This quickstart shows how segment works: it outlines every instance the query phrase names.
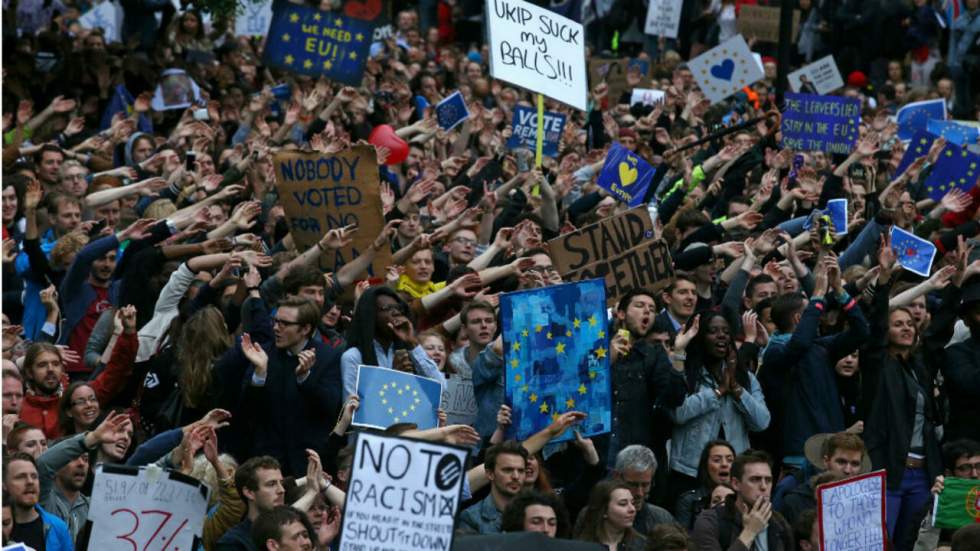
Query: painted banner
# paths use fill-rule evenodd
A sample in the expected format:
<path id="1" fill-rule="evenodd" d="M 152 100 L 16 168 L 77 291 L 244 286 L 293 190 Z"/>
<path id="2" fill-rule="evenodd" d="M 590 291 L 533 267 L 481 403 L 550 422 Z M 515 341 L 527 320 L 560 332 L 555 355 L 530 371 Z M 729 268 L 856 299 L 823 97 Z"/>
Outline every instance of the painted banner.
<path id="1" fill-rule="evenodd" d="M 740 35 L 736 35 L 723 43 L 693 59 L 688 64 L 694 78 L 702 91 L 712 104 L 719 103 L 744 87 L 752 84 L 764 77 L 763 67 L 754 59 L 744 38 Z"/>
<path id="2" fill-rule="evenodd" d="M 801 151 L 822 151 L 827 153 L 848 154 L 852 151 L 859 135 L 861 103 L 858 99 L 841 97 L 786 93 L 785 98 L 785 107 L 782 120 L 783 147 Z"/>
<path id="3" fill-rule="evenodd" d="M 525 106 L 517 105 L 514 109 L 512 125 L 512 134 L 507 143 L 507 147 L 511 149 L 523 147 L 533 151 L 536 147 L 537 113 L 534 108 Z M 543 114 L 544 130 L 542 155 L 549 157 L 557 157 L 561 138 L 567 118 L 564 114 L 547 111 Z"/>
<path id="4" fill-rule="evenodd" d="M 355 388 L 361 404 L 354 414 L 352 425 L 383 430 L 396 423 L 415 423 L 420 430 L 436 428 L 438 424 L 438 410 L 441 399 L 442 386 L 440 382 L 413 374 L 376 366 L 359 365 Z"/>
<path id="5" fill-rule="evenodd" d="M 284 151 L 273 157 L 280 203 L 289 219 L 290 232 L 299 251 L 304 251 L 316 244 L 328 230 L 353 225 L 359 227 L 350 246 L 333 253 L 321 255 L 320 268 L 326 271 L 335 271 L 370 247 L 384 226 L 379 185 L 379 173 L 374 148 L 370 146 L 355 146 L 334 156 L 311 152 Z M 390 262 L 390 253 L 384 248 L 376 257 L 369 272 L 371 276 L 383 274 L 385 268 Z"/>
<path id="6" fill-rule="evenodd" d="M 491 0 L 486 3 L 486 18 L 489 38 L 490 58 L 490 72 L 493 77 L 544 95 L 584 111 L 587 107 L 587 77 L 585 61 L 584 29 L 582 25 L 548 10 L 522 0 Z"/>
<path id="7" fill-rule="evenodd" d="M 817 489 L 817 510 L 821 550 L 826 551 L 852 550 L 857 551 L 881 551 L 886 548 L 885 471 L 882 470 L 835 482 L 821 485 Z"/>
<path id="8" fill-rule="evenodd" d="M 781 8 L 746 4 L 740 7 L 736 21 L 737 29 L 740 34 L 749 37 L 755 37 L 758 41 L 779 43 L 780 15 Z M 793 10 L 791 42 L 795 40 L 799 32 L 800 20 L 800 10 Z"/>
<path id="9" fill-rule="evenodd" d="M 644 32 L 649 35 L 673 39 L 677 39 L 683 3 L 683 0 L 650 0 L 647 13 Z"/>
<path id="10" fill-rule="evenodd" d="M 828 55 L 788 74 L 791 91 L 798 93 L 826 95 L 843 87 L 844 82 L 833 56 Z"/>
<path id="11" fill-rule="evenodd" d="M 505 401 L 512 407 L 512 423 L 508 436 L 521 441 L 544 429 L 564 412 L 579 411 L 587 415 L 578 430 L 585 437 L 606 433 L 611 430 L 611 394 L 609 362 L 609 338 L 607 330 L 605 284 L 603 280 L 589 280 L 503 294 L 500 298 L 500 311 L 504 352 Z M 573 431 L 569 429 L 554 441 L 573 440 Z"/>

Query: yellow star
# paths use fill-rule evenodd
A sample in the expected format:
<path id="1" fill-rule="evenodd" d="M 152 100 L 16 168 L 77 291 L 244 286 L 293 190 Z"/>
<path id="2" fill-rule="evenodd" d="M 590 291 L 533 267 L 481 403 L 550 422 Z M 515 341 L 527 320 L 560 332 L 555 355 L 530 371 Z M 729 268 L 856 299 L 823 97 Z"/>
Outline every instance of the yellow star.
<path id="1" fill-rule="evenodd" d="M 394 417 L 393 420 L 396 424 L 397 423 L 400 421 L 400 418 L 396 417 Z"/>
<path id="2" fill-rule="evenodd" d="M 286 55 L 284 60 L 287 65 L 291 65 L 293 63 L 294 59 L 295 58 L 291 55 Z"/>
<path id="3" fill-rule="evenodd" d="M 343 25 L 343 20 L 339 18 L 335 20 L 335 26 L 339 27 Z"/>
<path id="4" fill-rule="evenodd" d="M 517 368 L 519 364 L 519 360 L 516 358 L 515 358 L 511 360 L 511 364 L 512 368 Z"/>
<path id="5" fill-rule="evenodd" d="M 587 390 L 586 386 L 583 384 L 581 384 L 578 388 L 579 395 L 580 394 L 586 394 Z"/>
<path id="6" fill-rule="evenodd" d="M 282 36 L 282 41 L 287 42 L 289 42 L 291 37 L 290 36 L 288 33 L 284 33 Z"/>
<path id="7" fill-rule="evenodd" d="M 596 325 L 598 321 L 595 315 L 593 315 L 588 319 L 590 326 L 594 326 Z"/>
<path id="8" fill-rule="evenodd" d="M 416 407 L 415 405 L 411 405 L 409 409 L 412 411 L 415 411 Z"/>
<path id="9" fill-rule="evenodd" d="M 605 332 L 604 330 L 600 330 L 598 333 L 598 338 L 605 338 Z"/>
<path id="10" fill-rule="evenodd" d="M 557 354 L 563 354 L 565 351 L 565 344 L 562 342 L 558 342 L 555 348 Z"/>
<path id="11" fill-rule="evenodd" d="M 535 331 L 536 333 L 540 333 L 542 331 L 543 327 L 540 325 L 536 325 L 535 327 Z"/>
<path id="12" fill-rule="evenodd" d="M 313 66 L 313 62 L 309 59 L 306 59 L 303 64 L 304 68 L 309 69 Z"/>
<path id="13" fill-rule="evenodd" d="M 589 374 L 590 379 L 592 379 L 596 378 L 597 374 L 596 372 L 592 371 L 590 371 Z"/>
<path id="14" fill-rule="evenodd" d="M 524 385 L 519 389 L 523 392 L 527 392 L 529 388 L 530 387 L 526 384 Z"/>
<path id="15" fill-rule="evenodd" d="M 405 390 L 411 390 L 411 385 L 407 384 L 405 384 L 404 387 Z"/>
<path id="16" fill-rule="evenodd" d="M 549 409 L 547 402 L 543 402 L 539 408 L 540 413 L 547 413 Z"/>
<path id="17" fill-rule="evenodd" d="M 515 342 L 512 347 L 513 350 L 515 351 L 519 351 L 520 349 L 520 342 Z"/>
<path id="18" fill-rule="evenodd" d="M 381 387 L 385 390 L 386 390 L 390 387 L 388 386 L 390 385 L 386 384 Z"/>
<path id="19" fill-rule="evenodd" d="M 389 407 L 388 410 L 389 414 L 393 414 L 394 413 L 394 409 L 391 407 Z"/>
<path id="20" fill-rule="evenodd" d="M 332 68 L 332 63 L 330 60 L 326 60 L 323 64 L 324 69 L 329 70 Z"/>
<path id="21" fill-rule="evenodd" d="M 397 392 L 398 395 L 402 395 L 403 393 L 403 392 L 400 388 Z"/>
<path id="22" fill-rule="evenodd" d="M 520 374 L 516 374 L 514 377 L 515 382 L 520 382 L 522 378 Z"/>
<path id="23" fill-rule="evenodd" d="M 402 411 L 402 415 L 403 417 L 407 417 L 408 414 L 407 411 Z"/>
<path id="24" fill-rule="evenodd" d="M 415 398 L 414 401 L 416 404 L 420 403 L 420 399 L 419 398 Z"/>
<path id="25" fill-rule="evenodd" d="M 947 150 L 946 152 L 946 156 L 948 157 L 952 157 L 952 152 L 951 150 Z"/>
<path id="26" fill-rule="evenodd" d="M 387 400 L 386 399 L 382 399 L 381 402 L 384 406 L 385 405 L 387 404 Z"/>
<path id="27" fill-rule="evenodd" d="M 313 17 L 313 18 L 315 21 L 319 21 L 321 20 L 321 16 L 319 13 L 315 13 Z"/>
<path id="28" fill-rule="evenodd" d="M 361 41 L 364 39 L 364 35 L 361 33 L 357 33 L 355 36 L 356 41 L 360 42 Z"/>
<path id="29" fill-rule="evenodd" d="M 566 333 L 566 337 L 572 337 L 572 332 L 571 330 L 567 330 Z"/>
<path id="30" fill-rule="evenodd" d="M 549 332 L 546 334 L 546 338 L 550 340 L 551 338 L 552 340 L 553 336 L 551 332 Z"/>
<path id="31" fill-rule="evenodd" d="M 552 413 L 551 418 L 553 422 L 557 420 L 560 416 L 557 412 L 553 412 L 555 413 Z"/>
<path id="32" fill-rule="evenodd" d="M 577 317 L 573 322 L 573 325 L 576 329 L 581 327 L 581 319 L 580 321 Z"/>
<path id="33" fill-rule="evenodd" d="M 533 393 L 529 395 L 529 401 L 533 403 L 537 401 L 538 397 L 535 393 Z"/>
<path id="34" fill-rule="evenodd" d="M 418 396 L 418 391 L 413 390 L 412 392 L 413 396 Z"/>
<path id="35" fill-rule="evenodd" d="M 601 347 L 599 347 L 599 348 L 595 350 L 596 357 L 599 358 L 605 358 L 606 356 L 607 350 Z"/>
<path id="36" fill-rule="evenodd" d="M 526 328 L 525 330 L 523 330 L 522 335 L 523 337 L 527 337 L 529 336 L 529 332 Z"/>
<path id="37" fill-rule="evenodd" d="M 351 60 L 355 60 L 357 59 L 357 55 L 356 52 L 350 52 L 349 56 Z"/>
<path id="38" fill-rule="evenodd" d="M 299 18 L 299 15 L 295 13 L 292 13 L 289 18 L 290 22 L 294 23 L 298 22 Z"/>

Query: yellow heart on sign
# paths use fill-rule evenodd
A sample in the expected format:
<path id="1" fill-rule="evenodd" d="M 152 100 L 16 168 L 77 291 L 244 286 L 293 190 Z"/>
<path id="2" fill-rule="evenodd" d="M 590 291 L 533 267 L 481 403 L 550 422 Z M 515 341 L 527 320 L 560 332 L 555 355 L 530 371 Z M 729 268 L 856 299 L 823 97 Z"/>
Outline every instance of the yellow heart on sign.
<path id="1" fill-rule="evenodd" d="M 619 173 L 620 183 L 623 187 L 627 187 L 633 184 L 637 180 L 638 174 L 638 170 L 629 166 L 629 165 L 626 161 L 620 162 L 618 169 Z"/>

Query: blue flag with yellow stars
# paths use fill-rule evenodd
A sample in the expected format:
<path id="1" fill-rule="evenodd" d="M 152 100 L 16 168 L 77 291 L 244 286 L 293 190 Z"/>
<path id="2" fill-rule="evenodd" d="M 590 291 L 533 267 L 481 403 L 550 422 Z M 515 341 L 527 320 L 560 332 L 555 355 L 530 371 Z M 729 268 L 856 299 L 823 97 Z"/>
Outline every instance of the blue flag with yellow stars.
<path id="1" fill-rule="evenodd" d="M 905 269 L 923 277 L 929 277 L 932 265 L 937 249 L 933 243 L 894 225 L 891 232 L 891 246 L 896 255 L 898 264 Z"/>
<path id="2" fill-rule="evenodd" d="M 315 77 L 322 76 L 354 86 L 360 86 L 373 35 L 373 27 L 371 23 L 349 17 L 339 12 L 324 11 L 308 6 L 281 0 L 274 4 L 272 21 L 269 28 L 263 59 L 266 64 L 297 73 Z"/>
<path id="3" fill-rule="evenodd" d="M 384 429 L 396 423 L 415 423 L 420 430 L 436 428 L 438 424 L 438 409 L 440 404 L 442 387 L 438 381 L 408 373 L 382 367 L 359 365 L 357 375 L 356 392 L 360 400 L 360 404 L 354 415 L 352 424 L 356 426 Z"/>
<path id="4" fill-rule="evenodd" d="M 450 130 L 468 118 L 469 114 L 465 101 L 461 93 L 458 90 L 438 103 L 435 109 L 438 125 L 444 130 Z"/>
<path id="5" fill-rule="evenodd" d="M 606 156 L 605 162 L 596 183 L 616 198 L 632 207 L 643 205 L 646 194 L 655 172 L 655 168 L 639 156 L 617 142 L 613 144 Z"/>
<path id="6" fill-rule="evenodd" d="M 588 415 L 577 430 L 586 437 L 611 431 L 611 392 L 609 360 L 609 338 L 607 334 L 605 282 L 601 278 L 504 294 L 499 298 L 504 352 L 505 401 L 512 409 L 512 425 L 508 436 L 522 440 L 542 430 L 564 413 L 574 410 Z M 574 439 L 573 431 L 569 430 L 554 440 L 561 441 Z"/>
<path id="7" fill-rule="evenodd" d="M 941 136 L 951 143 L 964 147 L 968 145 L 977 144 L 980 137 L 980 129 L 953 121 L 946 121 L 933 119 L 928 121 L 927 129 L 930 133 Z"/>
<path id="8" fill-rule="evenodd" d="M 907 167 L 920 157 L 926 156 L 931 148 L 933 143 L 937 138 L 937 136 L 925 130 L 918 130 L 913 135 L 897 168 L 894 173 L 895 177 L 904 173 Z"/>
<path id="9" fill-rule="evenodd" d="M 954 188 L 967 192 L 975 186 L 980 176 L 980 157 L 955 144 L 947 143 L 925 181 L 924 185 L 929 197 L 938 202 L 948 192 Z"/>
<path id="10" fill-rule="evenodd" d="M 917 130 L 926 130 L 930 119 L 946 120 L 946 105 L 944 99 L 936 99 L 910 103 L 900 108 L 896 114 L 896 120 L 898 127 L 898 137 L 903 140 L 910 140 Z"/>

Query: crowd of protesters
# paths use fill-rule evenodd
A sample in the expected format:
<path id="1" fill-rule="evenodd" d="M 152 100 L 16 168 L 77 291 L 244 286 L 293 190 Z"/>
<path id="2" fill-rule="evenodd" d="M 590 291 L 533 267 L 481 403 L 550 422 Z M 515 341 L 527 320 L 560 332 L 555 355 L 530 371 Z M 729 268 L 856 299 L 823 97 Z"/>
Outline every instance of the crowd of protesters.
<path id="1" fill-rule="evenodd" d="M 980 479 L 980 211 L 980 190 L 952 190 L 935 202 L 923 188 L 945 140 L 898 173 L 906 147 L 891 116 L 907 102 L 941 97 L 955 119 L 978 120 L 980 1 L 955 2 L 956 14 L 929 0 L 799 0 L 800 26 L 791 54 L 793 68 L 833 53 L 847 83 L 836 93 L 861 100 L 860 138 L 849 156 L 781 148 L 775 60 L 765 57 L 765 78 L 715 106 L 699 90 L 685 61 L 733 35 L 741 1 L 684 0 L 678 41 L 642 35 L 645 1 L 584 2 L 590 54 L 645 58 L 664 102 L 629 105 L 630 91 L 612 98 L 606 83 L 592 83 L 587 112 L 549 101 L 547 109 L 568 115 L 558 154 L 537 168 L 506 146 L 516 105 L 533 106 L 533 94 L 491 78 L 481 24 L 482 2 L 442 0 L 393 3 L 393 35 L 374 47 L 359 87 L 264 68 L 261 39 L 236 37 L 232 20 L 164 2 L 122 1 L 121 43 L 79 25 L 87 0 L 9 0 L 3 17 L 3 540 L 49 551 L 88 548 L 88 513 L 96 464 L 161 465 L 200 479 L 212 489 L 201 545 L 206 550 L 337 548 L 353 455 L 356 365 L 373 365 L 419 374 L 458 388 L 476 407 L 427 431 L 400 423 L 385 433 L 463 445 L 473 450 L 455 536 L 527 531 L 600 544 L 611 550 L 818 550 L 816 486 L 873 470 L 886 470 L 888 544 L 897 550 L 980 549 L 979 524 L 955 532 L 931 527 L 932 504 L 946 476 Z M 674 277 L 657 289 L 631 289 L 609 309 L 612 433 L 545 446 L 585 416 L 570 410 L 523 443 L 506 439 L 513 410 L 504 400 L 499 294 L 563 283 L 547 240 L 627 210 L 595 183 L 606 152 L 616 141 L 656 166 L 649 210 L 672 255 Z M 321 270 L 320 257 L 348 247 L 359 227 L 331 228 L 309 249 L 297 248 L 277 192 L 272 157 L 289 149 L 334 154 L 365 141 L 378 124 L 391 124 L 409 145 L 405 161 L 386 166 L 387 149 L 378 149 L 384 224 L 368 251 L 331 273 Z M 200 87 L 201 107 L 157 112 L 151 97 L 166 69 L 183 69 Z M 933 241 L 939 251 L 927 278 L 902 269 L 889 242 L 892 226 Z M 453 131 L 442 131 L 418 97 L 432 105 L 460 89 L 471 117 Z M 840 235 L 812 213 L 838 197 L 849 201 L 847 234 Z M 759 123 L 691 148 L 677 150 L 723 127 L 761 116 Z M 121 84 L 134 96 L 129 109 L 112 114 L 113 94 Z M 366 270 L 379 252 L 391 253 L 391 265 L 370 281 Z M 760 54 L 775 55 L 775 45 L 749 40 Z M 286 83 L 285 99 L 271 90 Z"/>

